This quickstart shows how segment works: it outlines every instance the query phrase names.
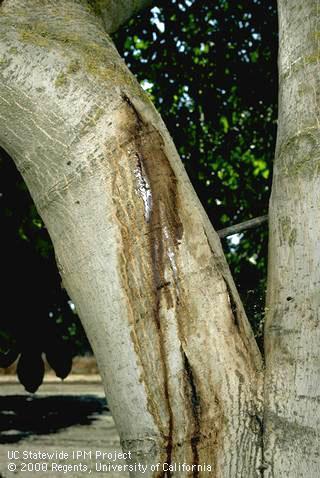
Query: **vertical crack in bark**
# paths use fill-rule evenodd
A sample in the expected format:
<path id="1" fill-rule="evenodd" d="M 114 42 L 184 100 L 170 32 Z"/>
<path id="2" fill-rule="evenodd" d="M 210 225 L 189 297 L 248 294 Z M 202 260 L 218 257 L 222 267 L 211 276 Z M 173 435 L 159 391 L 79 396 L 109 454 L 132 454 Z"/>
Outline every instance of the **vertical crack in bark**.
<path id="1" fill-rule="evenodd" d="M 186 354 L 182 348 L 183 362 L 187 380 L 189 385 L 190 391 L 190 395 L 191 409 L 193 418 L 193 422 L 194 426 L 193 433 L 191 437 L 191 447 L 193 459 L 193 464 L 197 465 L 193 471 L 193 476 L 196 478 L 199 476 L 198 466 L 199 462 L 199 458 L 198 445 L 200 441 L 200 431 L 201 427 L 200 420 L 200 398 L 197 390 L 193 373 L 190 363 Z"/>
<path id="2" fill-rule="evenodd" d="M 144 122 L 140 114 L 133 104 L 129 97 L 125 94 L 127 93 L 122 92 L 121 97 L 127 104 L 131 110 L 135 117 L 138 125 L 138 129 L 142 129 L 141 128 L 144 123 Z"/>
<path id="3" fill-rule="evenodd" d="M 229 300 L 234 323 L 238 330 L 239 328 L 240 330 L 240 321 L 238 315 L 239 314 L 237 304 L 235 300 L 234 299 L 232 291 L 226 279 L 224 277 L 225 285 L 226 283 L 227 292 Z"/>
<path id="4" fill-rule="evenodd" d="M 255 419 L 258 425 L 259 429 L 258 433 L 259 433 L 260 440 L 261 458 L 261 464 L 259 468 L 259 473 L 260 471 L 261 478 L 264 478 L 267 467 L 265 462 L 264 449 L 264 419 L 258 415 L 256 413 L 253 418 Z"/>

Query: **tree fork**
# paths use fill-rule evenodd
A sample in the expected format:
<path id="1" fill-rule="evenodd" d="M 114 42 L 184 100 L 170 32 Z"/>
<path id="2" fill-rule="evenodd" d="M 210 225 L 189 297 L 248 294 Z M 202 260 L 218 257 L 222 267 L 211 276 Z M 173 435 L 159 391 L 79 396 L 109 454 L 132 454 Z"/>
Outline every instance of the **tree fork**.
<path id="1" fill-rule="evenodd" d="M 11 155 L 22 174 L 52 239 L 63 284 L 76 306 L 96 356 L 107 396 L 124 448 L 131 451 L 133 460 L 148 464 L 160 462 L 175 463 L 212 464 L 212 477 L 256 476 L 261 463 L 261 430 L 255 417 L 261 415 L 261 358 L 223 254 L 220 242 L 194 192 L 166 128 L 148 98 L 124 64 L 98 18 L 86 4 L 71 1 L 41 2 L 34 0 L 6 0 L 1 9 L 0 118 L 0 145 Z M 195 469 L 190 476 L 206 477 L 208 472 Z M 184 472 L 172 472 L 172 476 L 186 476 Z M 163 471 L 157 476 L 171 476 Z"/>

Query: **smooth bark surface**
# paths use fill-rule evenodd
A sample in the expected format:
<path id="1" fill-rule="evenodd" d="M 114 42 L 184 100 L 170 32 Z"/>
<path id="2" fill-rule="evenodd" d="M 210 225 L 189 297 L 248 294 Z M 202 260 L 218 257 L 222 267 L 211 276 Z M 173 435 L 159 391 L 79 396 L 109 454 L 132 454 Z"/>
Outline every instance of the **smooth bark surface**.
<path id="1" fill-rule="evenodd" d="M 152 4 L 154 0 L 90 0 L 89 3 L 92 7 L 94 11 L 97 15 L 103 19 L 104 25 L 107 33 L 112 33 L 118 30 L 120 26 L 141 10 L 146 7 Z"/>
<path id="2" fill-rule="evenodd" d="M 298 477 L 318 478 L 320 474 L 320 359 L 319 351 L 320 335 L 320 165 L 319 108 L 320 76 L 319 64 L 320 56 L 320 3 L 315 0 L 279 0 L 280 43 L 279 62 L 280 85 L 279 102 L 279 118 L 276 157 L 269 217 L 270 233 L 268 295 L 268 313 L 265 332 L 266 372 L 265 389 L 265 477 L 289 478 Z"/>
<path id="3" fill-rule="evenodd" d="M 194 192 L 166 129 L 150 101 L 127 69 L 104 30 L 102 24 L 85 2 L 59 1 L 6 0 L 2 6 L 0 20 L 0 143 L 15 161 L 25 180 L 52 239 L 63 283 L 75 304 L 97 358 L 108 400 L 125 449 L 132 451 L 134 460 L 146 463 L 167 462 L 212 465 L 212 477 L 259 477 L 262 444 L 260 381 L 261 359 L 223 255 L 219 239 L 213 230 Z M 185 472 L 162 473 L 153 476 L 189 476 Z M 194 470 L 190 476 L 208 476 L 208 472 Z"/>

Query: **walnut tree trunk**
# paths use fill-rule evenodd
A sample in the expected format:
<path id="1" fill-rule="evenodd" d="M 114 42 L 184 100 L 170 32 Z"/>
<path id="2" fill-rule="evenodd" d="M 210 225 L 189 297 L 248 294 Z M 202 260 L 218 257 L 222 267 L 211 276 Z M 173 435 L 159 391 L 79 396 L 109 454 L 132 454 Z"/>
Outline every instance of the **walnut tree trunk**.
<path id="1" fill-rule="evenodd" d="M 66 0 L 4 0 L 0 12 L 0 145 L 11 155 L 24 178 L 53 241 L 58 265 L 64 285 L 75 304 L 97 358 L 109 404 L 119 431 L 123 448 L 132 452 L 134 461 L 149 464 L 160 462 L 212 465 L 212 478 L 260 477 L 262 449 L 261 406 L 260 388 L 261 359 L 223 255 L 219 239 L 213 230 L 192 188 L 166 128 L 146 95 L 126 67 L 105 30 L 112 31 L 84 1 Z M 178 472 L 150 473 L 144 476 L 208 476 L 208 472 L 195 469 L 192 473 Z M 138 3 L 127 1 L 128 8 Z"/>

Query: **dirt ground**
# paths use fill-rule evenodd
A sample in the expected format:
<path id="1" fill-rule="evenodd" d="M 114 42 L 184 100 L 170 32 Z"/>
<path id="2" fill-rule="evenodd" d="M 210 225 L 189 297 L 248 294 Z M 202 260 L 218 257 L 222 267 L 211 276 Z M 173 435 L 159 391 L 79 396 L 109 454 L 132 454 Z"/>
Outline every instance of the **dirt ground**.
<path id="1" fill-rule="evenodd" d="M 37 393 L 33 395 L 27 394 L 14 375 L 1 375 L 0 383 L 0 478 L 55 477 L 78 478 L 82 476 L 100 477 L 106 475 L 111 478 L 124 478 L 130 476 L 125 472 L 101 472 L 101 464 L 113 463 L 126 464 L 122 458 L 112 462 L 109 457 L 101 461 L 101 453 L 111 453 L 113 458 L 117 453 L 121 453 L 119 438 L 105 400 L 102 386 L 98 375 L 84 376 L 71 376 L 61 383 L 49 374 Z M 47 454 L 39 457 L 39 453 Z"/>

